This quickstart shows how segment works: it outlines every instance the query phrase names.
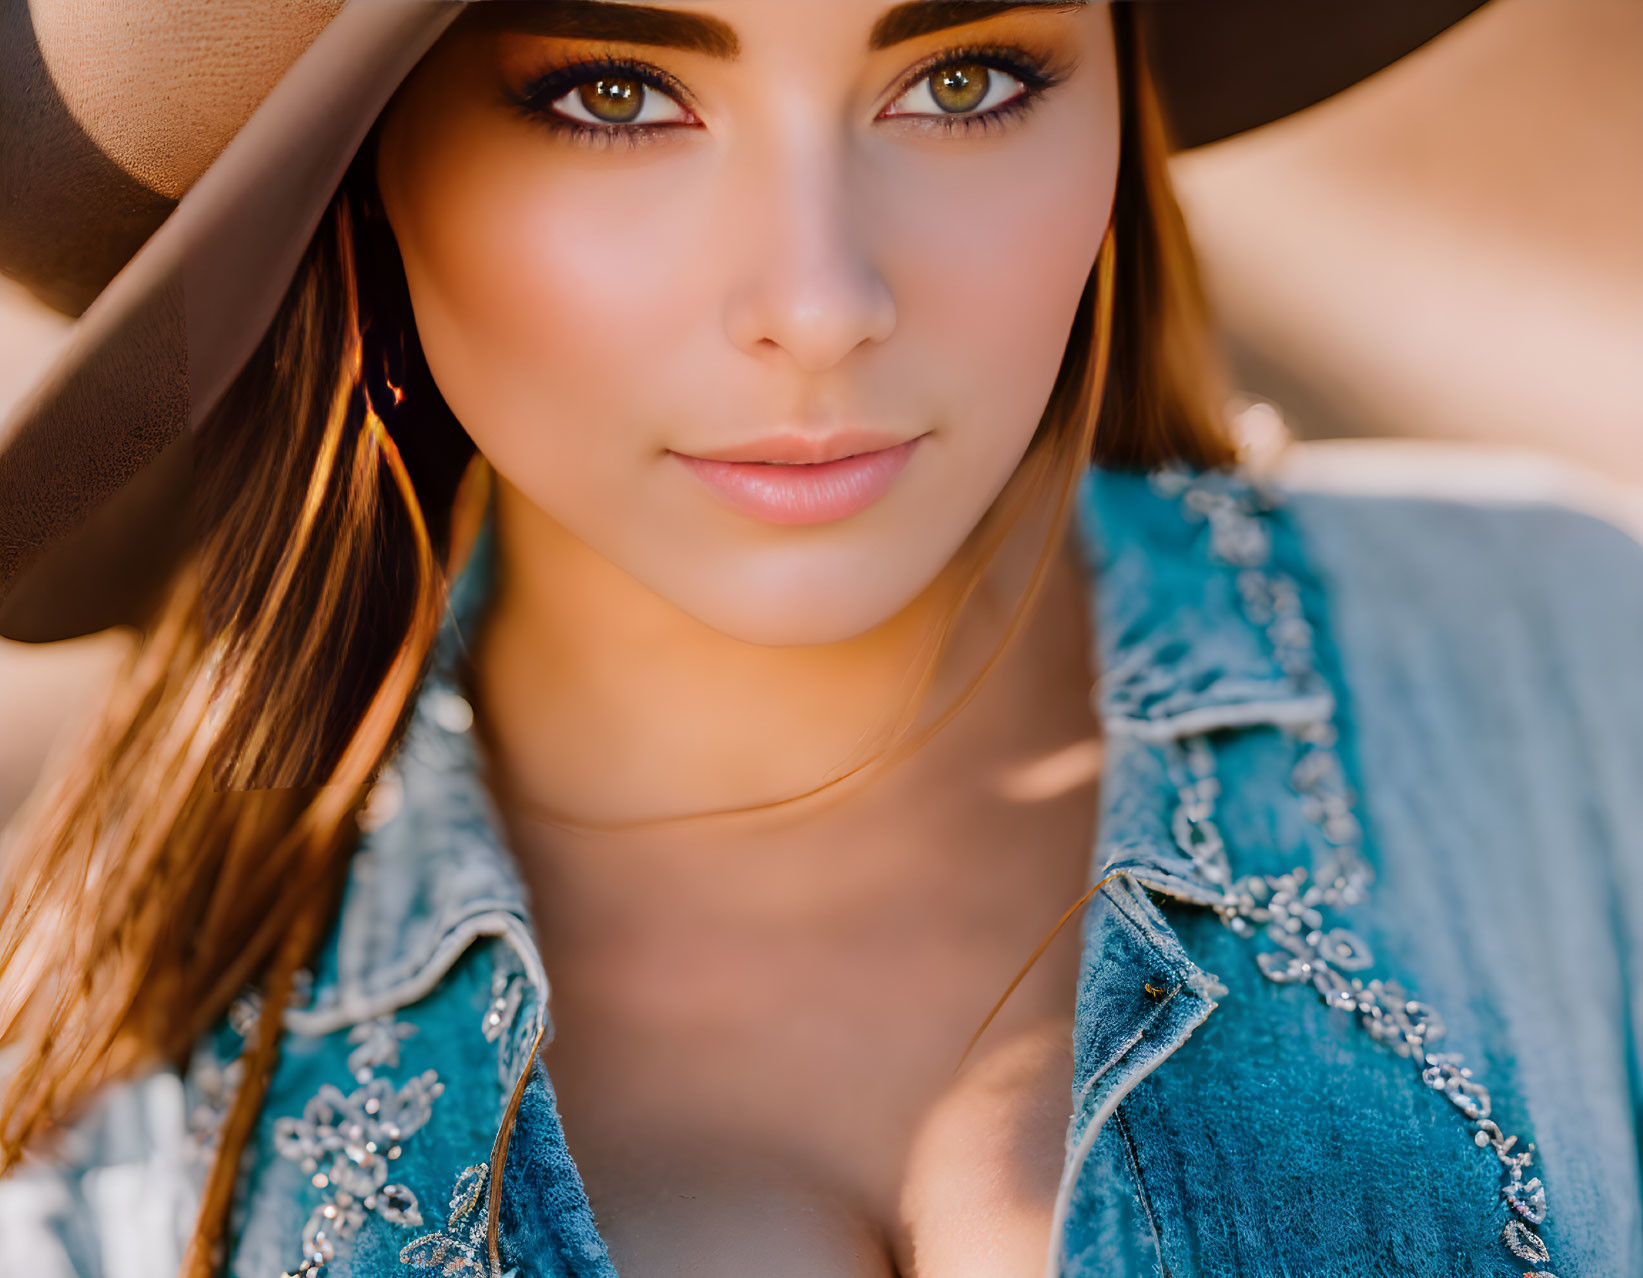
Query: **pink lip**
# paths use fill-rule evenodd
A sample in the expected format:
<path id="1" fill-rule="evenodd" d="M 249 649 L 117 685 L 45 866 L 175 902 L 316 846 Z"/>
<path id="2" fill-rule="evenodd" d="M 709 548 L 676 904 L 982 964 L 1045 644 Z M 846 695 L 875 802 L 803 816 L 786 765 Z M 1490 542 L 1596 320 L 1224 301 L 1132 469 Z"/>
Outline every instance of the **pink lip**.
<path id="1" fill-rule="evenodd" d="M 795 525 L 831 522 L 858 513 L 878 501 L 888 490 L 923 436 L 893 446 L 819 462 L 793 463 L 712 459 L 674 453 L 697 477 L 735 509 L 771 523 Z"/>
<path id="2" fill-rule="evenodd" d="M 847 429 L 822 437 L 789 432 L 773 435 L 746 445 L 693 455 L 704 460 L 728 462 L 794 463 L 812 464 L 828 462 L 888 449 L 902 442 L 893 435 L 865 429 Z"/>

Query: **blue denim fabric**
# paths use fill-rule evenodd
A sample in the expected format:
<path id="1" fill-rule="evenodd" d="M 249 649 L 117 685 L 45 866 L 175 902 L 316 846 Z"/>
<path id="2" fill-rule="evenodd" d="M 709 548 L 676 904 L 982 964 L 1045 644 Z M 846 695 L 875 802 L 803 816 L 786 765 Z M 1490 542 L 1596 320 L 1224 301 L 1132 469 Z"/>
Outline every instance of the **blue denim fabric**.
<path id="1" fill-rule="evenodd" d="M 1079 496 L 1107 749 L 1091 881 L 1108 879 L 1085 912 L 1066 1155 L 1046 1276 L 1519 1275 L 1602 1278 L 1643 1273 L 1639 1036 L 1643 1006 L 1643 548 L 1604 523 L 1551 505 L 1486 508 L 1428 500 L 1267 493 L 1235 474 L 1089 470 Z M 288 1032 L 239 1187 L 230 1273 L 265 1278 L 303 1266 L 322 1278 L 492 1273 L 487 1225 L 496 1212 L 499 1275 L 613 1275 L 535 1047 L 552 1032 L 548 993 L 517 874 L 500 836 L 459 692 L 462 646 L 490 592 L 486 544 L 463 579 L 408 736 L 374 797 L 336 925 Z M 169 1273 L 254 1004 L 242 1004 L 185 1071 L 127 1083 L 76 1134 L 74 1158 L 0 1183 L 0 1272 L 126 1278 Z M 1285 902 L 1334 884 L 1328 900 Z"/>

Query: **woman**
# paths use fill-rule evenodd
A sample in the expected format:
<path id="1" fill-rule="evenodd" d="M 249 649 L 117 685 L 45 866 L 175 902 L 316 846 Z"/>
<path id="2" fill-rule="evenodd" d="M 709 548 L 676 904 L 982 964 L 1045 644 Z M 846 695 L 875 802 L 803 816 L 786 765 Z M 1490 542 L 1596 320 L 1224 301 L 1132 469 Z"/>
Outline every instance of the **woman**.
<path id="1" fill-rule="evenodd" d="M 237 142 L 85 320 L 107 354 L 163 320 L 167 255 L 185 248 L 186 367 L 142 362 L 151 406 L 182 384 L 195 524 L 100 731 L 12 832 L 4 907 L 8 1061 L 5 1244 L 36 1272 L 582 1274 L 1623 1273 L 1643 1259 L 1635 1117 L 1636 946 L 1643 552 L 1611 528 L 1561 510 L 1274 496 L 1237 471 L 1131 10 L 1125 6 L 726 1 L 663 8 L 589 3 L 347 6 L 279 90 L 283 104 L 358 62 L 352 110 L 404 80 L 334 192 L 318 160 L 235 185 Z M 322 147 L 265 111 L 245 130 L 287 158 Z M 319 189 L 317 230 L 266 200 Z M 314 101 L 307 125 L 350 154 L 357 142 Z M 88 425 L 87 448 L 158 451 Z"/>

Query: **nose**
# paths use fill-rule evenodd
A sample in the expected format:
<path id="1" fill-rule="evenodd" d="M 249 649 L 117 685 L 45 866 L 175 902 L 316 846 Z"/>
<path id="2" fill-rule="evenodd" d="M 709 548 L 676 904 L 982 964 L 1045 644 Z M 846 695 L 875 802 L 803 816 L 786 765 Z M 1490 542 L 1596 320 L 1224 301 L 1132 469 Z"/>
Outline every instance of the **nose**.
<path id="1" fill-rule="evenodd" d="M 853 185 L 844 147 L 826 142 L 800 147 L 791 146 L 791 135 L 780 159 L 765 151 L 748 165 L 749 180 L 739 185 L 742 208 L 738 276 L 726 303 L 725 326 L 728 338 L 740 349 L 762 358 L 784 355 L 807 374 L 828 371 L 864 343 L 883 342 L 896 327 L 895 299 L 867 244 L 867 201 Z"/>

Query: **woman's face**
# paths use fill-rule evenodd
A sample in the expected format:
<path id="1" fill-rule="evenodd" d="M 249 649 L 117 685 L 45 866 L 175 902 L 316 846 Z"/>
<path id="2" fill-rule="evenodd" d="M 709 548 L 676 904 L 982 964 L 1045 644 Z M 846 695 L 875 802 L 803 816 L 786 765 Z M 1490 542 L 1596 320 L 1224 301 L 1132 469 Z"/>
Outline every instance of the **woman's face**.
<path id="1" fill-rule="evenodd" d="M 937 578 L 1014 473 L 1044 412 L 1109 217 L 1118 163 L 1118 87 L 1106 4 L 852 0 L 675 0 L 664 8 L 609 0 L 476 4 L 409 79 L 384 120 L 378 168 L 383 203 L 402 252 L 421 341 L 440 391 L 499 476 L 503 500 L 522 503 L 700 622 L 749 643 L 813 645 L 863 634 L 908 606 Z"/>

